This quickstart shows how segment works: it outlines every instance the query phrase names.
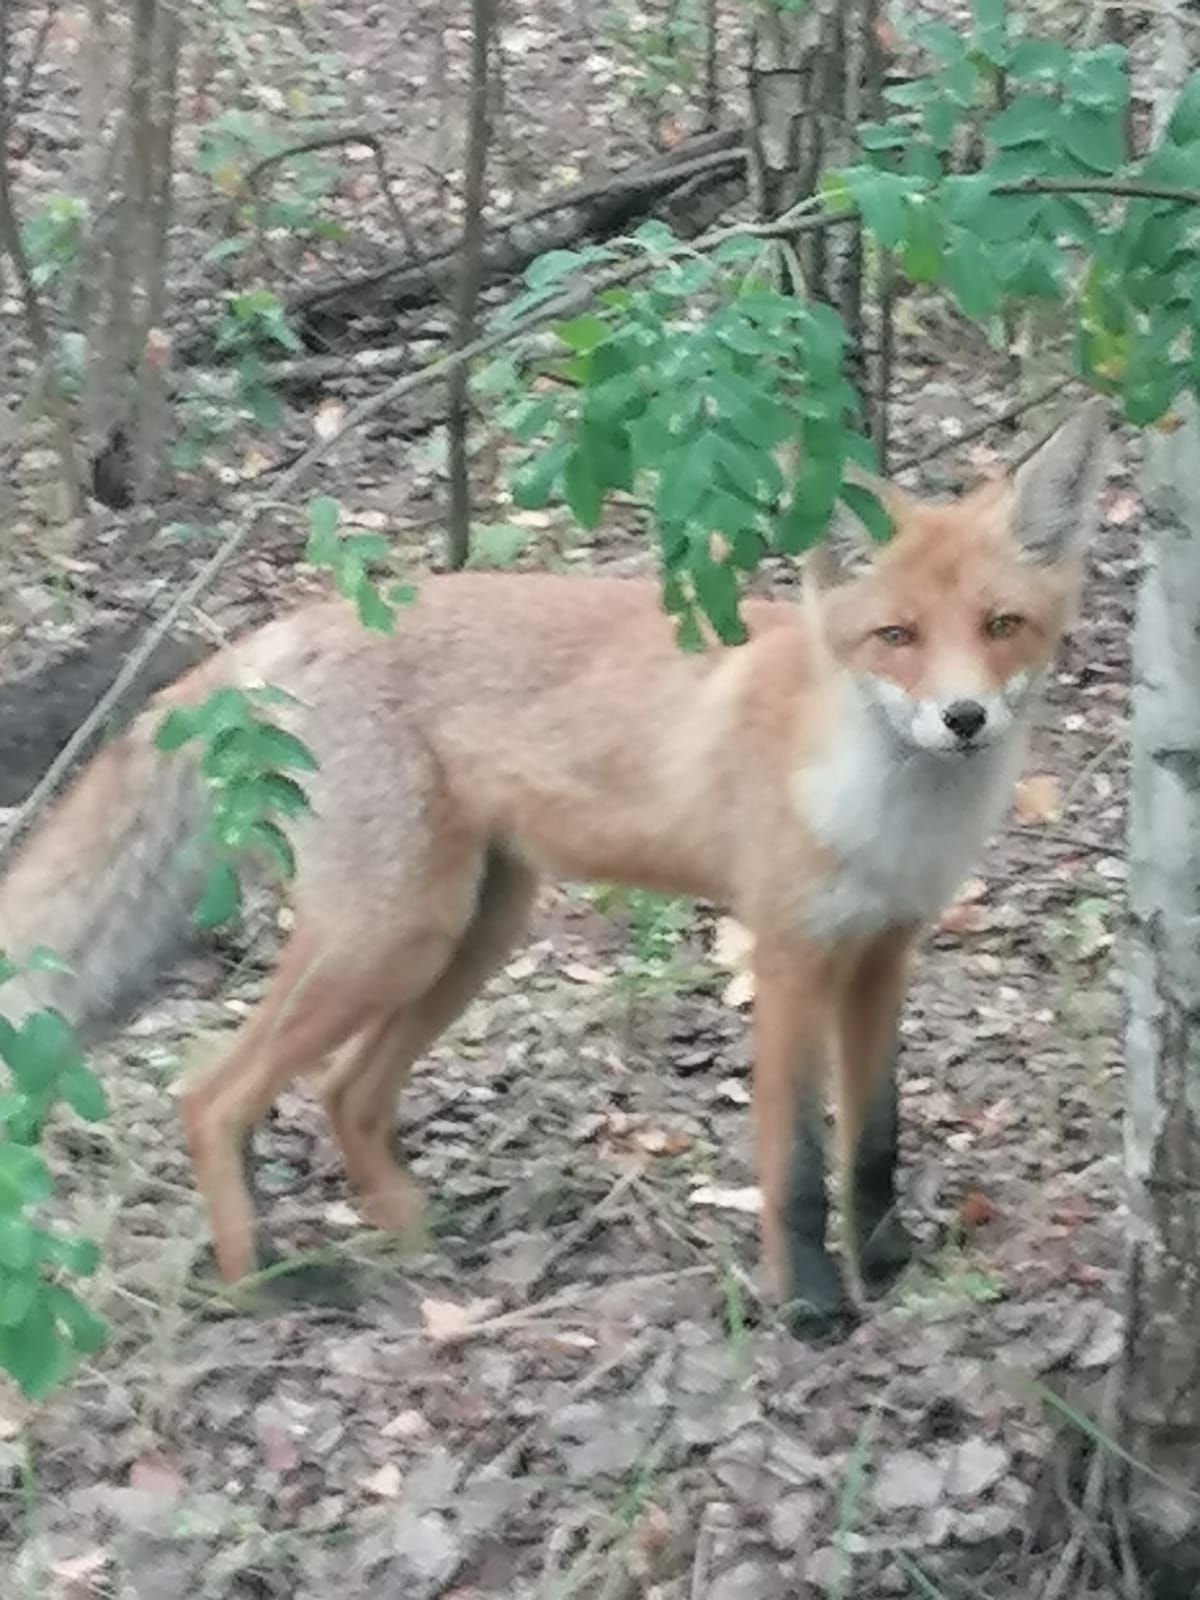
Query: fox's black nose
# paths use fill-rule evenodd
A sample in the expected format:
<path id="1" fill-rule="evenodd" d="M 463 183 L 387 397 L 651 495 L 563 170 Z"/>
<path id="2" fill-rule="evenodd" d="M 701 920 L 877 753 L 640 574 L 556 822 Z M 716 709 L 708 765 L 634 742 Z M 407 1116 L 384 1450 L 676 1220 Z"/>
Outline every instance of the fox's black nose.
<path id="1" fill-rule="evenodd" d="M 973 739 L 982 729 L 986 721 L 987 714 L 983 705 L 976 701 L 966 699 L 954 701 L 944 708 L 942 715 L 945 725 L 960 741 L 967 742 Z"/>

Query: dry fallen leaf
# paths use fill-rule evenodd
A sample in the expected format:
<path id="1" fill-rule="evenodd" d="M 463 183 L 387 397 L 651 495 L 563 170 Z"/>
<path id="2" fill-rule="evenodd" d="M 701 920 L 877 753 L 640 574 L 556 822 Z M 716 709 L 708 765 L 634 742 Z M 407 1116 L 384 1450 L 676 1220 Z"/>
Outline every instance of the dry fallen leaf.
<path id="1" fill-rule="evenodd" d="M 723 917 L 717 922 L 712 949 L 712 959 L 718 965 L 727 969 L 737 970 L 747 965 L 752 956 L 755 943 L 754 936 L 747 928 L 731 917 Z"/>
<path id="2" fill-rule="evenodd" d="M 1059 779 L 1052 773 L 1039 773 L 1022 778 L 1016 786 L 1014 797 L 1014 812 L 1017 820 L 1023 823 L 1043 823 L 1057 821 L 1062 815 L 1062 793 Z"/>
<path id="3" fill-rule="evenodd" d="M 381 1436 L 389 1439 L 397 1438 L 409 1441 L 428 1439 L 433 1429 L 425 1416 L 415 1409 L 410 1408 L 400 1412 L 380 1429 Z"/>
<path id="4" fill-rule="evenodd" d="M 376 1471 L 359 1479 L 359 1487 L 369 1494 L 381 1499 L 396 1499 L 400 1496 L 402 1488 L 402 1475 L 399 1466 L 393 1462 L 386 1462 Z"/>
<path id="5" fill-rule="evenodd" d="M 735 975 L 722 991 L 722 1002 L 731 1008 L 737 1009 L 752 1004 L 755 993 L 754 975 L 746 970 Z"/>
<path id="6" fill-rule="evenodd" d="M 756 1186 L 737 1188 L 703 1184 L 693 1190 L 689 1198 L 689 1204 L 758 1215 L 762 1208 L 761 1194 Z"/>
<path id="7" fill-rule="evenodd" d="M 564 975 L 576 982 L 595 986 L 607 984 L 610 980 L 610 975 L 598 969 L 576 962 L 570 962 L 563 969 Z"/>
<path id="8" fill-rule="evenodd" d="M 272 1424 L 262 1427 L 260 1437 L 264 1464 L 272 1471 L 282 1473 L 293 1471 L 300 1463 L 300 1453 L 297 1443 L 290 1433 L 283 1427 Z"/>
<path id="9" fill-rule="evenodd" d="M 963 1196 L 959 1208 L 959 1218 L 963 1227 L 969 1229 L 980 1227 L 992 1220 L 995 1215 L 995 1207 L 985 1194 L 977 1190 L 972 1190 Z"/>
<path id="10" fill-rule="evenodd" d="M 431 1298 L 421 1300 L 420 1309 L 426 1331 L 434 1341 L 453 1340 L 461 1336 L 495 1313 L 499 1307 L 499 1301 L 494 1298 L 473 1300 L 464 1304 Z"/>
<path id="11" fill-rule="evenodd" d="M 750 1090 L 746 1083 L 741 1079 L 729 1077 L 722 1080 L 718 1083 L 714 1092 L 716 1098 L 738 1105 L 750 1105 L 752 1098 Z"/>
<path id="12" fill-rule="evenodd" d="M 641 1150 L 652 1155 L 679 1155 L 691 1147 L 691 1140 L 688 1135 L 679 1130 L 667 1130 L 655 1128 L 639 1129 L 634 1135 L 634 1142 Z"/>
<path id="13" fill-rule="evenodd" d="M 99 1587 L 95 1580 L 105 1574 L 112 1558 L 105 1548 L 97 1547 L 84 1553 L 53 1562 L 49 1568 L 51 1576 L 61 1584 L 69 1600 L 79 1600 L 99 1592 Z"/>
<path id="14" fill-rule="evenodd" d="M 345 407 L 340 400 L 330 398 L 322 402 L 314 413 L 312 423 L 313 431 L 319 440 L 327 442 L 335 436 L 341 428 L 345 413 Z"/>
<path id="15" fill-rule="evenodd" d="M 134 1460 L 129 1473 L 129 1487 L 173 1499 L 179 1498 L 184 1492 L 186 1487 L 185 1480 L 179 1470 L 161 1454 L 152 1453 Z"/>
<path id="16" fill-rule="evenodd" d="M 1108 523 L 1115 526 L 1124 526 L 1135 520 L 1140 516 L 1142 508 L 1139 496 L 1128 488 L 1121 488 L 1114 491 L 1106 508 L 1105 517 Z"/>

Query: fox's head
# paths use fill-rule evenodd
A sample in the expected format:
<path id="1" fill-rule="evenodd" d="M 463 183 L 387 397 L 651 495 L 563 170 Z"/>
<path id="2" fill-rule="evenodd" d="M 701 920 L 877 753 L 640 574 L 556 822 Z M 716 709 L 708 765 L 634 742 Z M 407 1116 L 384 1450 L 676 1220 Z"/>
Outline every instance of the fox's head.
<path id="1" fill-rule="evenodd" d="M 869 555 L 864 569 L 820 598 L 826 641 L 836 659 L 851 673 L 873 711 L 904 746 L 958 758 L 1003 739 L 1046 669 L 1073 610 L 1081 581 L 1081 551 L 1097 520 L 1104 461 L 1104 402 L 1090 401 L 1016 470 L 949 504 L 925 503 L 889 486 L 875 485 L 894 522 L 894 537 Z"/>

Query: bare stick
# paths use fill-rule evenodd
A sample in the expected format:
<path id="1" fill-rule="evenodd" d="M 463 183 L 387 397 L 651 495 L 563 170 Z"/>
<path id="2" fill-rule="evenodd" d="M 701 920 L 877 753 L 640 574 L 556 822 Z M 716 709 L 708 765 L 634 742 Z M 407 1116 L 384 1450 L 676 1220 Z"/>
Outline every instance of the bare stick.
<path id="1" fill-rule="evenodd" d="M 493 17 L 493 0 L 473 0 L 471 91 L 464 188 L 464 219 L 452 349 L 457 352 L 473 342 L 482 272 L 483 195 L 489 134 L 488 99 L 489 40 Z M 454 369 L 449 382 L 449 456 L 450 512 L 448 536 L 448 557 L 451 568 L 463 568 L 469 558 L 471 509 L 467 435 L 469 412 L 467 400 L 468 369 L 465 363 Z"/>

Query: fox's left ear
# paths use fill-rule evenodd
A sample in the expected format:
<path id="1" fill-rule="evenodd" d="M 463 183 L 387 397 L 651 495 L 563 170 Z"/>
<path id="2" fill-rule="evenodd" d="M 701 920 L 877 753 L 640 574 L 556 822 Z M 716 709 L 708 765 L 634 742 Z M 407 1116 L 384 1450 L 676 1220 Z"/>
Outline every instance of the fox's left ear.
<path id="1" fill-rule="evenodd" d="M 1099 522 L 1099 497 L 1105 470 L 1107 401 L 1095 396 L 1060 427 L 1012 474 L 1012 533 L 1031 561 L 1049 565 L 1081 547 L 1091 536 Z"/>

